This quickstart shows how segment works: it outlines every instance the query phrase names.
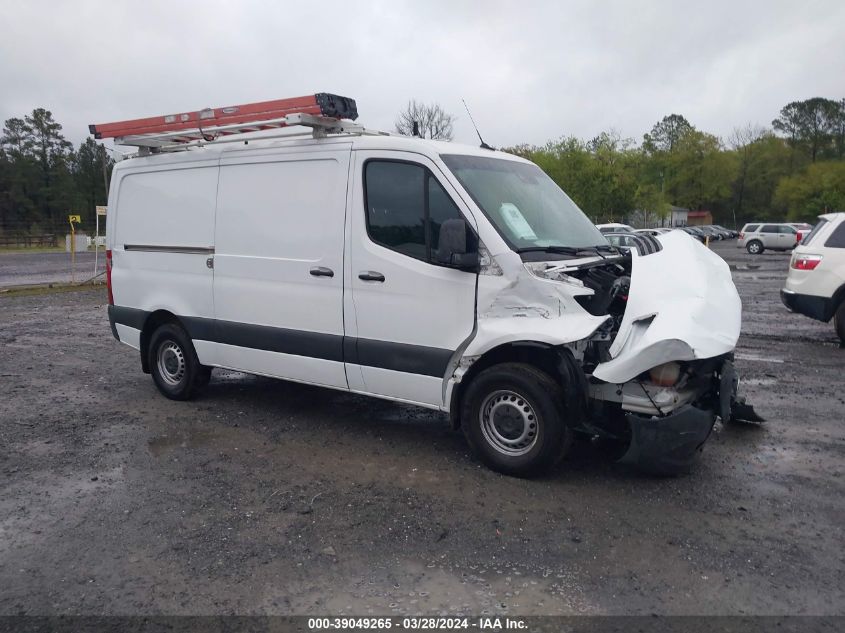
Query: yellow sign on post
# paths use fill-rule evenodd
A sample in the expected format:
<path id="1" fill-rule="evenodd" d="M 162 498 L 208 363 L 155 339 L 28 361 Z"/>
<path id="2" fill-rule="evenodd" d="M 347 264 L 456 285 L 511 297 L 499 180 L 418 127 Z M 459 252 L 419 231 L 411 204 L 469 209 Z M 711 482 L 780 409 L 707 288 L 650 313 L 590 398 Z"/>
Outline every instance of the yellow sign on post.
<path id="1" fill-rule="evenodd" d="M 99 221 L 100 216 L 107 217 L 107 206 L 99 206 L 95 206 L 95 232 L 94 245 L 95 255 L 93 276 L 98 277 L 98 260 L 99 230 Z"/>
<path id="2" fill-rule="evenodd" d="M 75 224 L 81 223 L 81 215 L 69 214 L 68 219 L 71 230 L 70 242 L 71 250 L 71 283 L 75 283 Z"/>

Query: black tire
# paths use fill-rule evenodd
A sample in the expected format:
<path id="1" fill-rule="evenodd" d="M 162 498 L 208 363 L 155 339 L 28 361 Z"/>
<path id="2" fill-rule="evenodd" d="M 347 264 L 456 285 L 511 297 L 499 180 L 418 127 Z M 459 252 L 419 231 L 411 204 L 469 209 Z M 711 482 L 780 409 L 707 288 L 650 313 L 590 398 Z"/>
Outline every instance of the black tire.
<path id="1" fill-rule="evenodd" d="M 758 255 L 763 253 L 765 249 L 761 241 L 757 240 L 752 240 L 746 244 L 746 249 L 748 253 L 754 255 Z"/>
<path id="2" fill-rule="evenodd" d="M 149 366 L 154 382 L 161 393 L 169 399 L 178 400 L 189 400 L 210 380 L 211 368 L 200 364 L 190 337 L 177 323 L 167 323 L 159 327 L 153 332 L 148 349 L 148 358 Z"/>
<path id="3" fill-rule="evenodd" d="M 462 399 L 461 410 L 461 424 L 469 445 L 478 457 L 491 469 L 509 475 L 522 477 L 534 475 L 547 470 L 559 462 L 569 450 L 574 434 L 568 422 L 563 390 L 549 375 L 530 365 L 519 363 L 505 363 L 485 369 L 471 381 Z"/>
<path id="4" fill-rule="evenodd" d="M 840 340 L 840 346 L 845 348 L 845 300 L 841 300 L 839 305 L 834 315 L 834 325 L 836 333 Z"/>

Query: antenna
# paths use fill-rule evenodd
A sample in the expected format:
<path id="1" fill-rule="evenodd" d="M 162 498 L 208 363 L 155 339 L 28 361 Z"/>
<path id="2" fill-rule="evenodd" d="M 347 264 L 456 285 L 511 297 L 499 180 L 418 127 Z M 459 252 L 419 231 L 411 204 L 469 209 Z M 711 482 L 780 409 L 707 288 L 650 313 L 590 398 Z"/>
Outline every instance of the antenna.
<path id="1" fill-rule="evenodd" d="M 466 103 L 462 97 L 462 101 L 468 114 L 477 134 L 481 144 L 480 147 L 484 149 L 494 150 L 494 148 L 485 143 L 479 132 L 476 124 Z"/>

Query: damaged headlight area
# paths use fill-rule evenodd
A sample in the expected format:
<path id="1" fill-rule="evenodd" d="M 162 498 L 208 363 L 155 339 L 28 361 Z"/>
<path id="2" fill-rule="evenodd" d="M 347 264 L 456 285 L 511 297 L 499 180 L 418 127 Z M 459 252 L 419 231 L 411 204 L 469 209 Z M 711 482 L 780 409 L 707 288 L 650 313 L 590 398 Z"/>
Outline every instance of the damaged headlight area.
<path id="1" fill-rule="evenodd" d="M 583 309 L 593 316 L 611 316 L 604 329 L 611 333 L 617 332 L 626 308 L 631 281 L 631 260 L 629 254 L 611 257 L 598 256 L 585 259 L 572 260 L 559 264 L 539 263 L 526 265 L 530 272 L 538 277 L 564 283 L 584 289 L 583 293 L 575 293 L 574 298 Z"/>
<path id="2" fill-rule="evenodd" d="M 596 437 L 612 441 L 621 449 L 620 462 L 632 464 L 644 470 L 664 474 L 673 474 L 686 471 L 709 436 L 718 416 L 725 422 L 735 419 L 757 422 L 763 420 L 737 395 L 738 379 L 730 354 L 710 359 L 664 363 L 623 384 L 610 384 L 589 376 L 590 417 L 582 430 Z"/>

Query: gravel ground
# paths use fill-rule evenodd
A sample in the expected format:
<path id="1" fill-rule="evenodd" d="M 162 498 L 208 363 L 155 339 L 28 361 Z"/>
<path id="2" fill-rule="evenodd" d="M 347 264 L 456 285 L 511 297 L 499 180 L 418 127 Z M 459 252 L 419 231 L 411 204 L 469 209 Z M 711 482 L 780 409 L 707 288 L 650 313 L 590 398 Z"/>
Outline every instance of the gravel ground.
<path id="1" fill-rule="evenodd" d="M 0 251 L 0 288 L 7 288 L 16 286 L 55 283 L 71 283 L 71 257 L 70 253 L 54 252 Z M 95 255 L 93 251 L 76 253 L 73 279 L 78 282 L 88 279 L 94 274 Z M 99 250 L 98 271 L 102 272 L 105 268 L 105 251 Z"/>
<path id="2" fill-rule="evenodd" d="M 140 369 L 137 353 L 111 339 L 103 289 L 0 298 L 0 614 L 403 614 L 407 613 L 538 614 L 841 614 L 845 612 L 843 370 L 845 350 L 839 349 L 832 326 L 787 313 L 777 297 L 789 256 L 772 252 L 753 258 L 730 242 L 714 246 L 732 265 L 744 305 L 744 324 L 737 355 L 746 393 L 768 422 L 762 426 L 717 426 L 691 475 L 655 479 L 611 462 L 589 443 L 576 444 L 570 457 L 550 476 L 531 481 L 503 477 L 479 466 L 443 415 L 416 408 L 230 372 L 216 372 L 206 393 L 194 402 L 176 403 L 163 399 Z"/>

